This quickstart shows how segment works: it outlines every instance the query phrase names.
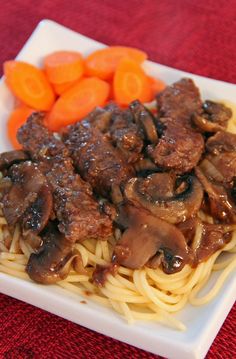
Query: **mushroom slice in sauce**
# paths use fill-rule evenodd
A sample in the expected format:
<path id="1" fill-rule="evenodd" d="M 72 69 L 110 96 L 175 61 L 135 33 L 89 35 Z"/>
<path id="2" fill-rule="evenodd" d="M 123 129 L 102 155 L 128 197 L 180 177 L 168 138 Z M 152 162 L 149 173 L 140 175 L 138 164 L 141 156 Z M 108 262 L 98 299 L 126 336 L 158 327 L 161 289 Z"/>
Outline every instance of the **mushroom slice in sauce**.
<path id="1" fill-rule="evenodd" d="M 9 225 L 14 225 L 19 221 L 22 226 L 23 234 L 30 232 L 36 234 L 40 233 L 47 223 L 52 211 L 52 195 L 47 183 L 46 179 L 37 166 L 37 165 L 29 161 L 14 165 L 9 169 L 9 176 L 12 182 L 12 185 L 8 193 L 3 197 L 3 213 Z"/>
<path id="2" fill-rule="evenodd" d="M 125 205 L 120 208 L 120 215 L 118 218 L 118 224 L 125 227 L 125 231 L 115 247 L 113 255 L 113 262 L 134 269 L 142 268 L 152 258 L 157 255 L 160 255 L 161 265 L 165 273 L 172 273 L 180 271 L 186 263 L 190 261 L 189 249 L 183 235 L 180 230 L 173 225 L 166 222 L 156 217 L 144 210 L 130 205 Z"/>
<path id="3" fill-rule="evenodd" d="M 31 279 L 39 283 L 47 284 L 51 284 L 63 279 L 67 277 L 71 267 L 71 263 L 74 258 L 72 251 L 72 242 L 66 238 L 63 234 L 59 232 L 56 226 L 50 224 L 46 229 L 42 235 L 43 244 L 40 248 L 38 252 L 32 253 L 29 259 L 26 270 Z"/>
<path id="4" fill-rule="evenodd" d="M 195 176 L 189 175 L 181 179 L 182 182 L 180 186 L 175 190 L 176 181 L 174 176 L 168 173 L 155 173 L 144 179 L 142 178 L 133 178 L 129 180 L 125 188 L 125 197 L 136 206 L 147 209 L 154 215 L 170 223 L 177 223 L 185 221 L 188 218 L 194 215 L 200 208 L 203 196 L 203 189 L 201 184 Z"/>
<path id="5" fill-rule="evenodd" d="M 1 171 L 8 168 L 15 163 L 19 163 L 20 162 L 25 161 L 30 158 L 29 157 L 27 153 L 25 151 L 21 150 L 16 150 L 12 151 L 6 152 L 0 154 L 0 171 Z"/>
<path id="6" fill-rule="evenodd" d="M 136 122 L 143 130 L 145 134 L 145 138 L 152 143 L 155 144 L 158 142 L 158 135 L 154 120 L 154 118 L 152 114 L 139 100 L 135 100 L 129 106 L 134 116 L 134 118 Z"/>

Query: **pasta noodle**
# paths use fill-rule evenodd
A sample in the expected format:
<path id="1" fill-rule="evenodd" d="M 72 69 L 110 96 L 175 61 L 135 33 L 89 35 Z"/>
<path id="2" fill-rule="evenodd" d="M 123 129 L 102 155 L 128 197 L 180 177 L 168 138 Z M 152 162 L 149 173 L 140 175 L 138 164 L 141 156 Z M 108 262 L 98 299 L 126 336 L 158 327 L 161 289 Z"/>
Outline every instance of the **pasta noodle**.
<path id="1" fill-rule="evenodd" d="M 153 269 L 146 267 L 139 270 L 133 270 L 120 266 L 116 275 L 109 274 L 104 287 L 97 287 L 91 282 L 92 272 L 97 264 L 105 265 L 111 260 L 112 248 L 111 242 L 87 240 L 82 244 L 74 245 L 81 255 L 83 263 L 87 270 L 87 274 L 78 274 L 73 269 L 65 280 L 58 282 L 59 286 L 80 296 L 90 298 L 102 305 L 112 308 L 121 315 L 125 317 L 128 323 L 132 324 L 137 320 L 156 321 L 179 330 L 186 330 L 185 325 L 175 318 L 172 314 L 179 311 L 188 303 L 196 306 L 206 304 L 216 296 L 226 279 L 236 267 L 236 230 L 234 229 L 231 241 L 223 248 L 215 253 L 206 261 L 193 268 L 187 265 L 179 272 L 174 274 L 166 274 L 160 269 Z M 12 231 L 7 227 L 3 216 L 0 216 L 0 272 L 15 276 L 26 280 L 30 280 L 25 270 L 28 259 L 33 250 L 22 238 L 18 226 Z M 220 274 L 213 285 L 206 294 L 200 297 L 199 293 L 203 286 L 207 283 L 212 272 L 221 270 Z M 228 252 L 230 257 L 220 262 L 216 261 L 223 252 Z M 202 232 L 197 229 L 194 241 L 198 242 Z M 10 245 L 6 247 L 3 239 L 12 238 Z"/>

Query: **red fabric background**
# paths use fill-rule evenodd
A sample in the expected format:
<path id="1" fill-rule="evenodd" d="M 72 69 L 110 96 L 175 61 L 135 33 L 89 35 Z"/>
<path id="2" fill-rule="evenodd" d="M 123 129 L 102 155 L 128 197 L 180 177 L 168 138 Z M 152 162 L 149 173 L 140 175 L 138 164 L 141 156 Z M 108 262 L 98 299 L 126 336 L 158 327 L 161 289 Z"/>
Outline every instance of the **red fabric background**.
<path id="1" fill-rule="evenodd" d="M 0 63 L 7 59 L 14 58 L 41 19 L 50 18 L 83 34 L 107 44 L 121 44 L 139 47 L 147 51 L 151 59 L 160 63 L 202 75 L 230 82 L 236 83 L 236 0 L 230 0 L 160 0 L 156 1 L 148 0 L 120 0 L 116 2 L 111 0 L 95 1 L 97 0 L 82 1 L 42 0 L 38 2 L 27 0 L 1 1 L 0 18 Z M 150 359 L 156 356 L 106 337 L 4 295 L 0 295 L 0 358 L 14 359 L 49 358 L 141 358 Z M 220 331 L 207 355 L 207 359 L 219 358 L 226 359 L 236 357 L 236 342 L 235 338 L 236 322 L 236 306 L 234 306 Z"/>

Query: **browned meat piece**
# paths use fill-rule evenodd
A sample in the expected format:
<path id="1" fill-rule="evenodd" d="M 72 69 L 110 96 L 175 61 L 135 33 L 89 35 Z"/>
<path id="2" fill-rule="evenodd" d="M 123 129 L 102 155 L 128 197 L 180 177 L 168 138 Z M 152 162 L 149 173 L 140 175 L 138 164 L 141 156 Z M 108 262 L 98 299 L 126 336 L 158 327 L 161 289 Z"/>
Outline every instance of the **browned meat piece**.
<path id="1" fill-rule="evenodd" d="M 43 116 L 40 114 L 35 114 L 30 117 L 26 123 L 18 132 L 18 140 L 23 146 L 38 163 L 39 167 L 46 176 L 48 182 L 53 194 L 54 210 L 59 222 L 59 229 L 72 243 L 83 240 L 87 238 L 106 238 L 112 234 L 112 223 L 110 219 L 99 211 L 98 204 L 92 196 L 92 192 L 90 186 L 81 179 L 79 175 L 74 173 L 72 161 L 68 155 L 68 151 L 64 144 L 53 136 L 43 125 Z"/>
<path id="2" fill-rule="evenodd" d="M 65 139 L 65 143 L 69 150 L 74 161 L 75 166 L 85 181 L 89 182 L 90 184 L 97 193 L 105 197 L 109 196 L 111 190 L 121 185 L 134 175 L 134 169 L 128 164 L 127 164 L 119 151 L 112 146 L 112 145 L 97 128 L 93 128 L 88 121 L 85 120 L 70 127 Z"/>
<path id="3" fill-rule="evenodd" d="M 163 132 L 161 137 L 156 146 L 150 145 L 148 146 L 147 151 L 152 160 L 163 169 L 172 170 L 179 174 L 187 172 L 193 169 L 200 159 L 204 148 L 204 141 L 202 135 L 194 130 L 191 124 L 191 117 L 193 113 L 200 113 L 201 109 L 201 101 L 199 91 L 191 79 L 183 79 L 168 87 L 157 96 L 157 102 L 159 117 L 160 115 L 159 121 L 163 127 Z"/>
<path id="4" fill-rule="evenodd" d="M 162 266 L 163 270 L 167 273 L 172 273 L 180 271 L 186 263 L 190 262 L 191 258 L 187 244 L 183 235 L 179 229 L 173 225 L 166 222 L 154 216 L 143 209 L 138 208 L 128 205 L 120 208 L 120 214 L 117 220 L 119 225 L 123 226 L 125 230 L 117 244 L 114 250 L 113 259 L 115 263 L 120 264 L 132 269 L 142 268 L 150 259 L 153 264 L 155 259 L 155 266 L 158 264 Z"/>
<path id="5" fill-rule="evenodd" d="M 202 104 L 199 91 L 192 80 L 188 78 L 184 78 L 170 86 L 166 87 L 157 97 L 157 101 L 158 111 L 161 117 L 169 117 L 175 120 L 183 122 L 184 121 L 189 122 L 192 114 L 195 113 L 201 113 L 201 108 Z"/>
<path id="6" fill-rule="evenodd" d="M 142 132 L 138 125 L 134 123 L 134 119 L 132 114 L 130 110 L 123 111 L 122 110 L 118 111 L 115 111 L 112 115 L 111 119 L 110 132 L 109 131 L 111 140 L 116 147 L 121 151 L 123 156 L 127 159 L 128 163 L 133 163 L 137 161 L 140 157 L 141 152 L 143 147 L 143 141 L 144 137 Z"/>
<path id="7" fill-rule="evenodd" d="M 27 153 L 21 150 L 16 150 L 12 151 L 6 152 L 0 154 L 0 171 L 1 171 L 10 167 L 12 164 L 17 163 L 24 161 L 25 161 L 30 158 L 29 157 Z"/>
<path id="8" fill-rule="evenodd" d="M 192 118 L 193 122 L 197 127 L 199 129 L 203 132 L 215 132 L 224 130 L 227 126 L 228 120 L 232 117 L 232 113 L 231 109 L 228 108 L 222 104 L 207 100 L 203 103 L 202 109 L 203 107 L 203 113 L 199 115 L 198 113 L 194 113 Z"/>
<path id="9" fill-rule="evenodd" d="M 209 138 L 206 144 L 206 149 L 211 153 L 217 155 L 223 152 L 236 152 L 236 134 L 231 133 L 223 131 L 219 131 L 221 132 L 218 132 L 213 136 Z"/>
<path id="10" fill-rule="evenodd" d="M 42 234 L 43 244 L 37 253 L 32 253 L 29 259 L 26 270 L 30 278 L 35 281 L 39 283 L 47 284 L 51 284 L 66 278 L 69 272 L 71 267 L 71 263 L 74 258 L 72 250 L 71 244 L 62 233 L 60 233 L 55 225 L 50 224 L 45 230 Z"/>
<path id="11" fill-rule="evenodd" d="M 30 233 L 39 234 L 46 225 L 50 217 L 52 210 L 52 195 L 47 182 L 46 177 L 42 174 L 37 165 L 29 161 L 21 163 L 13 165 L 9 170 L 8 174 L 12 182 L 12 185 L 8 193 L 3 197 L 3 213 L 9 225 L 14 225 L 18 222 L 20 222 L 22 226 L 23 234 Z"/>
<path id="12" fill-rule="evenodd" d="M 159 166 L 165 169 L 169 170 L 173 169 L 176 173 L 181 174 L 192 170 L 200 160 L 202 153 L 204 149 L 204 141 L 202 135 L 193 130 L 189 125 L 186 125 L 180 121 L 170 118 L 161 118 L 160 120 L 165 126 L 165 130 L 158 143 L 155 147 L 150 144 L 147 148 L 148 153 L 153 161 Z"/>
<path id="13" fill-rule="evenodd" d="M 97 129 L 103 133 L 105 133 L 109 132 L 110 128 L 111 118 L 113 114 L 117 112 L 119 113 L 120 111 L 119 107 L 114 103 L 111 102 L 103 108 L 99 107 L 95 108 L 88 116 L 86 119 L 90 122 L 92 126 L 97 128 Z"/>
<path id="14" fill-rule="evenodd" d="M 202 186 L 196 177 L 190 175 L 186 177 L 180 178 L 176 181 L 175 177 L 168 173 L 157 173 L 151 175 L 146 178 L 133 178 L 129 180 L 125 187 L 125 197 L 134 205 L 139 208 L 144 208 L 157 217 L 170 223 L 177 223 L 182 222 L 195 215 L 200 208 L 203 196 L 203 190 Z"/>

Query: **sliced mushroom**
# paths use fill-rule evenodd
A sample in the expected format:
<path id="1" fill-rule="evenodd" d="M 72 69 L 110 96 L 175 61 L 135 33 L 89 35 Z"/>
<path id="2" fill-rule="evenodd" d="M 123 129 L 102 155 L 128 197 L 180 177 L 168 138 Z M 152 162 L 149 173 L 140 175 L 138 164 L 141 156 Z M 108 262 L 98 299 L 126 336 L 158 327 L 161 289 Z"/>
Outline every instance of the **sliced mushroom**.
<path id="1" fill-rule="evenodd" d="M 6 152 L 0 154 L 0 171 L 1 171 L 8 168 L 15 163 L 19 163 L 20 162 L 25 161 L 30 158 L 29 157 L 27 153 L 21 150 L 16 150 L 12 151 Z"/>
<path id="2" fill-rule="evenodd" d="M 17 165 L 13 165 L 9 171 L 9 175 L 12 181 L 12 185 L 8 193 L 3 197 L 3 213 L 9 225 L 14 225 L 18 222 L 20 222 L 22 226 L 23 234 L 27 234 L 30 232 L 37 234 L 44 228 L 48 221 L 52 210 L 52 195 L 47 183 L 45 176 L 41 172 L 36 165 L 29 161 Z"/>
<path id="3" fill-rule="evenodd" d="M 217 132 L 214 136 L 212 136 L 207 140 L 206 144 L 206 148 L 211 154 L 218 155 L 223 152 L 236 152 L 236 134 L 231 133 L 223 131 L 219 131 L 221 132 Z"/>
<path id="4" fill-rule="evenodd" d="M 39 283 L 47 284 L 51 284 L 63 279 L 66 278 L 70 270 L 72 262 L 74 258 L 72 251 L 72 242 L 67 240 L 64 235 L 59 232 L 56 226 L 50 225 L 45 231 L 42 236 L 43 244 L 40 248 L 38 252 L 31 254 L 28 262 L 26 271 L 31 279 Z"/>
<path id="5" fill-rule="evenodd" d="M 136 208 L 130 205 L 127 205 L 120 208 L 120 215 L 118 219 L 118 224 L 125 227 L 125 230 L 120 240 L 118 241 L 113 254 L 113 262 L 123 265 L 129 268 L 135 269 L 142 268 L 152 257 L 159 255 L 161 264 L 165 273 L 173 273 L 182 269 L 184 265 L 190 261 L 190 257 L 189 250 L 184 237 L 180 230 L 174 226 L 154 216 L 143 209 Z"/>
<path id="6" fill-rule="evenodd" d="M 232 194 L 232 189 L 231 191 L 223 186 L 223 185 L 212 182 L 207 178 L 200 167 L 196 167 L 195 172 L 199 180 L 202 184 L 204 188 L 207 193 L 210 207 L 210 211 L 212 216 L 223 222 L 228 223 L 236 223 L 236 206 L 233 199 Z"/>
<path id="7" fill-rule="evenodd" d="M 175 187 L 177 183 L 174 176 L 168 173 L 156 173 L 149 176 L 145 179 L 141 178 L 133 178 L 129 180 L 125 188 L 125 197 L 136 206 L 147 209 L 156 216 L 170 223 L 177 223 L 185 221 L 188 218 L 194 215 L 200 208 L 203 196 L 203 189 L 200 183 L 196 177 L 192 175 L 190 175 L 180 178 L 180 184 L 176 190 Z"/>
<path id="8" fill-rule="evenodd" d="M 204 117 L 195 113 L 194 113 L 192 117 L 192 120 L 196 127 L 202 131 L 203 132 L 215 132 L 224 130 L 224 127 L 217 123 L 212 122 Z"/>
<path id="9" fill-rule="evenodd" d="M 145 134 L 146 139 L 155 145 L 158 141 L 158 135 L 156 127 L 154 118 L 152 114 L 139 100 L 135 100 L 129 106 L 134 116 L 136 123 L 140 125 L 142 128 Z"/>

